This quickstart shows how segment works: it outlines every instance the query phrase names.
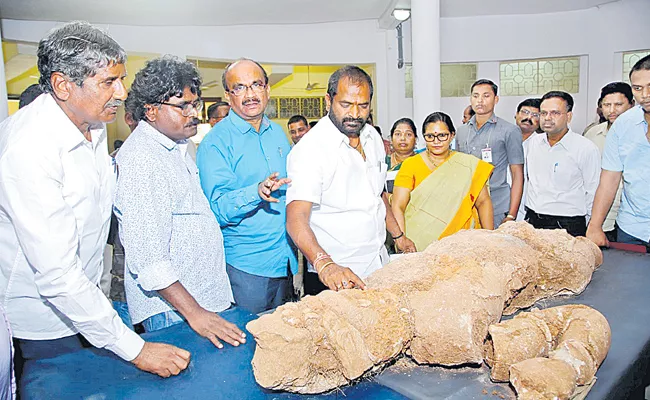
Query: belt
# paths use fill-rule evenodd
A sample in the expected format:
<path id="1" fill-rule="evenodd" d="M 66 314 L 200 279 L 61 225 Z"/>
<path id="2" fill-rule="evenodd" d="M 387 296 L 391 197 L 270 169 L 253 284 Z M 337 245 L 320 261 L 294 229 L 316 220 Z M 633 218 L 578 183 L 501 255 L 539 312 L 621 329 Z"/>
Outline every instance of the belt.
<path id="1" fill-rule="evenodd" d="M 574 220 L 579 219 L 584 220 L 585 216 L 584 215 L 572 216 L 562 216 L 552 215 L 542 214 L 538 213 L 531 209 L 527 207 L 525 207 L 526 212 L 529 213 L 533 214 L 536 218 L 541 219 L 557 219 Z"/>

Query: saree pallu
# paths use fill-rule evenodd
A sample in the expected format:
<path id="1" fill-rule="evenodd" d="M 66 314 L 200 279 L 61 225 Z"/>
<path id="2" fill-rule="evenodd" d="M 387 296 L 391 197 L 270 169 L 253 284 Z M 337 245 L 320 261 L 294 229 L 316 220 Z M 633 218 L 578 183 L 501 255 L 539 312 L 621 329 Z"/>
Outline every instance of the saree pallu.
<path id="1" fill-rule="evenodd" d="M 406 235 L 414 242 L 418 251 L 422 251 L 431 243 L 464 229 L 471 229 L 480 228 L 478 213 L 474 206 L 479 194 L 488 181 L 494 167 L 490 164 L 480 160 L 474 156 L 456 152 L 445 162 L 438 167 L 411 192 L 411 197 L 405 212 Z"/>

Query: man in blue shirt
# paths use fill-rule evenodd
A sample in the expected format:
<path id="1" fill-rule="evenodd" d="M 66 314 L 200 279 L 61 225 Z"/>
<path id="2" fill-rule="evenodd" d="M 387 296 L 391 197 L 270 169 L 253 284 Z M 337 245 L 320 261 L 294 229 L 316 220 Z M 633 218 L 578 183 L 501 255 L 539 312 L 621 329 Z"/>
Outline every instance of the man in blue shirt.
<path id="1" fill-rule="evenodd" d="M 231 106 L 231 112 L 205 136 L 198 150 L 197 160 L 202 188 L 221 227 L 224 238 L 227 268 L 236 304 L 252 312 L 257 313 L 276 307 L 291 299 L 293 293 L 291 275 L 297 272 L 297 260 L 290 247 L 285 225 L 286 199 L 286 157 L 290 150 L 290 145 L 281 127 L 267 118 L 264 113 L 270 94 L 267 74 L 256 61 L 241 59 L 228 66 L 224 72 L 222 80 L 226 98 Z"/>
<path id="2" fill-rule="evenodd" d="M 609 244 L 602 228 L 603 221 L 613 202 L 621 178 L 623 178 L 623 192 L 620 208 L 616 221 L 618 242 L 643 245 L 650 250 L 650 134 L 648 127 L 650 120 L 650 56 L 646 56 L 636 63 L 629 74 L 634 98 L 639 105 L 630 109 L 617 118 L 607 134 L 603 155 L 601 176 L 592 211 L 592 218 L 587 229 L 587 237 L 601 247 Z"/>

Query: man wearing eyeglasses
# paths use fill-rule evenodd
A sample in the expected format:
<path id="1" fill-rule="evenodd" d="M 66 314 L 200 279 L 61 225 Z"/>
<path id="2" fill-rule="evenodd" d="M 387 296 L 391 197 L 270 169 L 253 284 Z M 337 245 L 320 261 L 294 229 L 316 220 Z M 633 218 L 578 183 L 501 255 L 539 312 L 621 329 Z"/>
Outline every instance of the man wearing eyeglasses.
<path id="1" fill-rule="evenodd" d="M 522 141 L 525 159 L 527 153 L 528 141 L 532 134 L 539 130 L 539 109 L 540 99 L 530 98 L 523 101 L 518 105 L 515 117 L 516 125 L 520 128 L 522 135 Z M 525 203 L 527 187 L 527 182 L 525 170 L 526 166 L 524 164 L 524 183 L 522 197 L 518 211 L 516 220 L 520 221 L 525 219 Z M 512 186 L 512 177 L 509 170 L 508 173 L 508 184 Z"/>
<path id="2" fill-rule="evenodd" d="M 166 56 L 148 62 L 136 75 L 129 94 L 129 101 L 138 126 L 125 142 L 117 156 L 119 171 L 114 211 L 120 223 L 119 230 L 125 253 L 125 283 L 129 312 L 134 323 L 141 322 L 147 332 L 159 330 L 186 320 L 197 333 L 211 341 L 217 348 L 223 348 L 220 339 L 235 346 L 245 342 L 245 335 L 234 325 L 224 320 L 217 313 L 230 307 L 233 299 L 225 267 L 222 235 L 218 224 L 201 189 L 196 166 L 187 152 L 187 140 L 196 134 L 203 102 L 199 99 L 201 82 L 198 71 L 193 64 L 174 57 Z"/>
<path id="3" fill-rule="evenodd" d="M 291 148 L 288 140 L 281 127 L 267 118 L 264 113 L 270 94 L 267 74 L 259 63 L 246 59 L 241 59 L 227 66 L 222 77 L 225 96 L 231 106 L 231 112 L 206 135 L 198 149 L 197 160 L 203 192 L 208 199 L 213 212 L 222 228 L 224 239 L 227 268 L 236 304 L 254 313 L 259 313 L 278 306 L 292 299 L 293 292 L 291 275 L 297 273 L 297 259 L 290 246 L 285 226 L 286 200 L 286 191 L 283 186 L 290 181 L 286 177 L 286 158 Z"/>
<path id="4" fill-rule="evenodd" d="M 558 91 L 550 91 L 542 97 L 540 107 L 540 124 L 545 133 L 533 136 L 529 140 L 526 161 L 528 181 L 526 204 L 526 220 L 536 228 L 545 229 L 564 229 L 573 236 L 586 236 L 586 223 L 590 215 L 595 193 L 599 183 L 600 163 L 600 154 L 597 147 L 589 140 L 571 130 L 568 125 L 571 121 L 574 102 L 572 97 L 569 93 Z"/>

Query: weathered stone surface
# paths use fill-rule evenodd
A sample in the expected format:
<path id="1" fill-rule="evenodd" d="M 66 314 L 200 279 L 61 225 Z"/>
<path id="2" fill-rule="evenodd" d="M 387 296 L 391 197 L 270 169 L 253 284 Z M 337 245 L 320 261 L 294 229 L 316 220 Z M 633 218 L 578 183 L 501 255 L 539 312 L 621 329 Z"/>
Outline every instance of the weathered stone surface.
<path id="1" fill-rule="evenodd" d="M 319 393 L 346 384 L 368 372 L 381 368 L 386 362 L 406 352 L 420 363 L 448 365 L 477 364 L 483 362 L 484 346 L 489 326 L 498 322 L 503 312 L 511 313 L 540 299 L 558 294 L 580 293 L 591 279 L 591 275 L 602 259 L 599 248 L 588 241 L 576 239 L 562 231 L 548 231 L 536 230 L 526 223 L 508 222 L 495 231 L 475 230 L 463 231 L 433 243 L 420 253 L 406 255 L 372 274 L 366 281 L 369 290 L 348 290 L 336 293 L 328 291 L 279 308 L 274 312 L 249 323 L 247 327 L 258 343 L 252 365 L 259 384 L 267 388 L 303 393 Z"/>

